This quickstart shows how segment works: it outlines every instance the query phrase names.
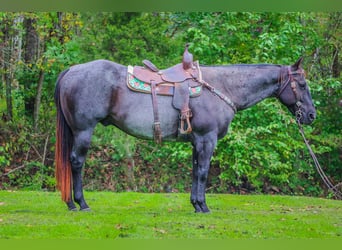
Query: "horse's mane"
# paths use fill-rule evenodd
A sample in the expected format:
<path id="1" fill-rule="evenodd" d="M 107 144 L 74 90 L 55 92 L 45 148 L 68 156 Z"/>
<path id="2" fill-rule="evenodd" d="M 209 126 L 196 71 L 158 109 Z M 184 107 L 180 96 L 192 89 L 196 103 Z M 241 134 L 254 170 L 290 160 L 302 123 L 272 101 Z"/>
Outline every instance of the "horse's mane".
<path id="1" fill-rule="evenodd" d="M 262 64 L 232 64 L 216 65 L 208 65 L 200 64 L 200 67 L 218 67 L 216 68 L 223 67 L 260 67 L 275 66 L 280 67 L 284 65 L 276 64 L 270 64 L 264 63 Z"/>

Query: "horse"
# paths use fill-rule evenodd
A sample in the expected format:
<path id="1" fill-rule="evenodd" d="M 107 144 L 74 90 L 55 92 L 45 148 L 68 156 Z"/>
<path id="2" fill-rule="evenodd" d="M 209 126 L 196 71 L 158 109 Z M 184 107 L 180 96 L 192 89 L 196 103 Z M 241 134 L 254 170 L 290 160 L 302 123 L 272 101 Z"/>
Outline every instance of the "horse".
<path id="1" fill-rule="evenodd" d="M 190 98 L 189 103 L 192 113 L 191 122 L 192 132 L 186 135 L 179 136 L 179 112 L 172 107 L 172 98 L 168 96 L 158 96 L 160 126 L 164 141 L 175 141 L 190 142 L 192 146 L 192 183 L 190 201 L 196 212 L 203 213 L 211 212 L 206 203 L 205 193 L 210 161 L 218 140 L 225 136 L 236 112 L 246 109 L 267 98 L 276 98 L 287 107 L 290 112 L 300 124 L 311 124 L 316 117 L 316 112 L 302 66 L 302 57 L 292 65 L 264 64 L 253 64 L 219 65 L 213 66 L 199 65 L 203 79 L 200 83 L 204 86 L 201 95 L 195 98 Z M 60 74 L 57 80 L 55 92 L 55 101 L 57 109 L 56 144 L 55 154 L 57 187 L 61 191 L 62 200 L 66 203 L 69 210 L 76 211 L 75 201 L 81 211 L 91 210 L 84 199 L 81 173 L 91 141 L 92 134 L 96 124 L 113 125 L 128 134 L 140 139 L 153 140 L 153 110 L 151 102 L 151 95 L 135 92 L 128 88 L 126 83 L 128 66 L 102 59 L 72 66 Z"/>

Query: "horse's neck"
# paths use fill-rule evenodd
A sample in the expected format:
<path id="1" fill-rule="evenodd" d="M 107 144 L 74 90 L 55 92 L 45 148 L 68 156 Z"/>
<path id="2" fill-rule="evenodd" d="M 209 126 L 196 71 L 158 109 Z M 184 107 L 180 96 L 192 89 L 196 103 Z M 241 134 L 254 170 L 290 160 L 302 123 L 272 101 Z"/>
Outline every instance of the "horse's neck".
<path id="1" fill-rule="evenodd" d="M 250 107 L 266 98 L 273 96 L 279 88 L 278 82 L 279 80 L 280 65 L 230 65 L 232 66 L 204 67 L 202 71 L 203 78 L 210 83 L 211 83 L 221 91 L 223 91 L 234 103 L 238 110 L 242 110 Z"/>

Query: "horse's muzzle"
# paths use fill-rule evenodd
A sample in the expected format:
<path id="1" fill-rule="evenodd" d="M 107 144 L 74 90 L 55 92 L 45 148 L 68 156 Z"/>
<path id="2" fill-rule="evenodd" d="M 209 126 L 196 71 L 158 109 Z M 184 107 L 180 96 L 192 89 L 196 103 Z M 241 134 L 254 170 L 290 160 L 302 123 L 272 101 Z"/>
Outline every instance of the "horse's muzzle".
<path id="1" fill-rule="evenodd" d="M 303 112 L 300 108 L 296 113 L 295 116 L 296 116 L 296 120 L 299 121 L 300 124 L 304 124 L 307 125 L 312 124 L 316 117 L 316 112 L 314 111 Z"/>
<path id="2" fill-rule="evenodd" d="M 304 124 L 308 125 L 312 123 L 315 120 L 316 116 L 316 112 L 314 108 L 310 108 L 306 109 L 303 105 L 302 102 L 298 101 L 295 105 L 294 104 L 290 110 L 296 118 L 297 122 L 301 123 L 299 124 Z"/>

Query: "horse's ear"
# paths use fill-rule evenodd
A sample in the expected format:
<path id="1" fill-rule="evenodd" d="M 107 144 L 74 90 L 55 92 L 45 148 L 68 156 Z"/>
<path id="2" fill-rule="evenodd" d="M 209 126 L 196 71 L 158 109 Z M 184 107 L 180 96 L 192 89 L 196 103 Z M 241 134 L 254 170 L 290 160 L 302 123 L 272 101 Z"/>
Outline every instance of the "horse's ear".
<path id="1" fill-rule="evenodd" d="M 301 68 L 302 63 L 303 59 L 303 57 L 300 57 L 297 61 L 296 63 L 291 66 L 293 70 L 299 70 L 297 69 Z"/>

